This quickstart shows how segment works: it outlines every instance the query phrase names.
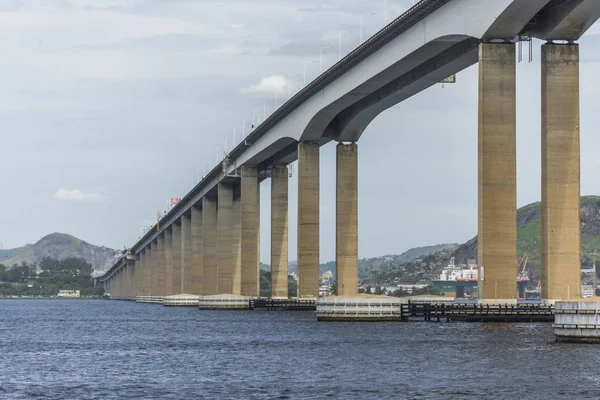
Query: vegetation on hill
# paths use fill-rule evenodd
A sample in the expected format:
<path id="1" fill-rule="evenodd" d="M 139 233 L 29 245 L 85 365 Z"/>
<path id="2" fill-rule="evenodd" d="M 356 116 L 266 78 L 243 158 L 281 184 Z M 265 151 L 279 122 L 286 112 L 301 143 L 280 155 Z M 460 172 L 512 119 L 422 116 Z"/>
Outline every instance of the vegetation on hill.
<path id="1" fill-rule="evenodd" d="M 260 297 L 271 297 L 271 272 L 260 269 Z M 297 282 L 292 276 L 288 276 L 288 297 L 296 297 L 297 293 Z"/>
<path id="2" fill-rule="evenodd" d="M 29 244 L 20 248 L 5 250 L 2 252 L 6 257 L 0 261 L 7 267 L 20 266 L 23 262 L 29 265 L 40 265 L 43 259 L 48 258 L 59 260 L 63 260 L 71 258 L 80 258 L 91 264 L 94 271 L 99 272 L 103 272 L 109 269 L 114 263 L 120 254 L 119 251 L 105 247 L 95 246 L 70 235 L 58 233 L 53 233 L 44 237 L 34 244 Z"/>
<path id="3" fill-rule="evenodd" d="M 104 291 L 102 285 L 94 288 L 94 281 L 91 275 L 93 267 L 86 260 L 78 258 L 68 258 L 61 261 L 45 257 L 39 265 L 23 263 L 10 269 L 0 263 L 0 296 L 4 297 L 13 296 L 56 296 L 60 290 L 68 289 L 73 290 L 80 290 L 82 296 L 101 296 Z"/>
<path id="4" fill-rule="evenodd" d="M 451 243 L 449 244 L 443 244 L 413 248 L 399 255 L 393 254 L 371 258 L 364 258 L 359 260 L 359 279 L 366 279 L 370 276 L 370 271 L 376 268 L 380 270 L 389 270 L 394 268 L 403 263 L 426 256 L 447 250 L 452 250 L 458 247 L 458 244 Z M 327 271 L 331 271 L 335 275 L 336 264 L 334 260 L 320 265 L 320 275 Z M 297 262 L 294 261 L 289 263 L 289 269 L 290 273 L 297 273 Z M 270 266 L 261 263 L 261 269 L 270 270 Z"/>

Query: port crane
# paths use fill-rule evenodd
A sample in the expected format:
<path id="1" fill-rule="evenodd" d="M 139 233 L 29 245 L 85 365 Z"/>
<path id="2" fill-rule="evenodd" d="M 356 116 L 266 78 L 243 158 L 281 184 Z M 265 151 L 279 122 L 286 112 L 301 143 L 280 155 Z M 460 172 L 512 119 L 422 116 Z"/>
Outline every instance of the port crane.
<path id="1" fill-rule="evenodd" d="M 522 259 L 521 262 L 518 263 L 517 267 L 519 271 L 518 274 L 517 281 L 522 282 L 529 281 L 529 278 L 526 269 L 527 264 L 528 260 L 528 253 L 525 253 L 525 254 Z"/>

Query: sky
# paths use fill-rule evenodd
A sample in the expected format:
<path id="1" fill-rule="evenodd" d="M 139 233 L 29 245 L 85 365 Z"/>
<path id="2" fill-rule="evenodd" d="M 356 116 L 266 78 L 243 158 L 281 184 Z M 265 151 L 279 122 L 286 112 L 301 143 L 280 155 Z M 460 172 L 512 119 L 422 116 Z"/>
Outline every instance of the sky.
<path id="1" fill-rule="evenodd" d="M 305 64 L 309 80 L 315 77 L 323 45 L 323 64 L 329 68 L 337 58 L 340 31 L 344 54 L 359 44 L 361 13 L 365 39 L 381 28 L 384 22 L 384 2 L 348 0 L 0 0 L 0 170 L 0 242 L 4 249 L 30 244 L 51 232 L 68 233 L 96 245 L 120 248 L 134 244 L 145 221 L 155 220 L 157 211 L 164 210 L 167 199 L 184 194 L 223 149 L 232 145 L 234 128 L 239 136 L 243 122 L 252 120 L 254 110 L 273 111 L 276 91 L 279 101 L 287 97 L 286 83 L 290 76 L 294 91 L 302 86 Z M 477 66 L 458 73 L 457 83 L 435 86 L 380 114 L 365 131 L 359 142 L 359 257 L 400 253 L 412 247 L 469 240 L 477 231 Z M 517 109 L 518 206 L 540 201 L 540 41 L 535 41 L 533 63 L 523 62 L 517 66 Z M 598 101 L 600 93 L 600 24 L 596 24 L 581 41 L 581 194 L 600 194 L 600 147 Z M 335 143 L 321 149 L 321 261 L 335 259 Z M 261 261 L 269 263 L 270 185 L 268 180 L 261 184 Z M 289 260 L 296 260 L 297 181 L 295 173 L 290 180 Z M 410 7 L 413 0 L 388 0 L 388 21 Z"/>

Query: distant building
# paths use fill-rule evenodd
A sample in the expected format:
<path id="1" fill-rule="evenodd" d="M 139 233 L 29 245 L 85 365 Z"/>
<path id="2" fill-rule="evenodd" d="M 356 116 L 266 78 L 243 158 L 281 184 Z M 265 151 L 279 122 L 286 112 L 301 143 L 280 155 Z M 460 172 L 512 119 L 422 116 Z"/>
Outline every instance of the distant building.
<path id="1" fill-rule="evenodd" d="M 76 298 L 80 297 L 80 291 L 78 290 L 72 290 L 66 289 L 68 290 L 59 290 L 58 297 Z"/>

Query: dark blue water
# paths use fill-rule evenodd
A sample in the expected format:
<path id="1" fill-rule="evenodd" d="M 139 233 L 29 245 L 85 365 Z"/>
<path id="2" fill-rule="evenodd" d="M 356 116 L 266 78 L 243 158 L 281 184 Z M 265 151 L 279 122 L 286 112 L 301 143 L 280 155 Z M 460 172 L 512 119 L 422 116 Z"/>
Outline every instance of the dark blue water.
<path id="1" fill-rule="evenodd" d="M 0 304 L 0 398 L 13 399 L 401 399 L 569 399 L 600 398 L 600 346 L 556 344 L 549 324 L 382 323 L 318 323 L 311 312 L 212 312 L 113 301 L 3 300 Z"/>

